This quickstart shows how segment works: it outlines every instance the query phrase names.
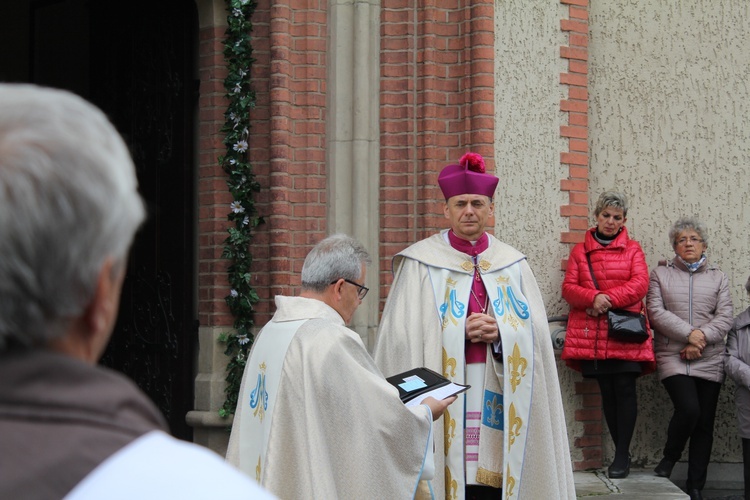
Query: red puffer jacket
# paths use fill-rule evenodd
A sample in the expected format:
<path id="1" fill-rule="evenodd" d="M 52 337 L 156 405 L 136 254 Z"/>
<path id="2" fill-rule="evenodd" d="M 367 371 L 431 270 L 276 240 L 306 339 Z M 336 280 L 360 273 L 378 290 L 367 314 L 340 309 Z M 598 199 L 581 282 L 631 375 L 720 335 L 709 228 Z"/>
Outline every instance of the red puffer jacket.
<path id="1" fill-rule="evenodd" d="M 627 343 L 609 339 L 607 333 L 607 315 L 591 316 L 586 313 L 586 309 L 592 307 L 595 296 L 603 291 L 609 296 L 613 309 L 625 309 L 635 312 L 644 311 L 643 299 L 646 295 L 649 283 L 649 274 L 644 254 L 638 242 L 629 239 L 627 231 L 624 226 L 619 235 L 605 248 L 593 237 L 596 227 L 587 231 L 584 242 L 576 245 L 570 255 L 562 288 L 563 298 L 571 305 L 562 357 L 570 367 L 580 371 L 579 360 L 616 359 L 642 362 L 644 374 L 654 371 L 655 365 L 651 337 L 642 343 Z M 599 287 L 595 287 L 587 261 L 586 254 L 590 255 L 591 262 Z"/>

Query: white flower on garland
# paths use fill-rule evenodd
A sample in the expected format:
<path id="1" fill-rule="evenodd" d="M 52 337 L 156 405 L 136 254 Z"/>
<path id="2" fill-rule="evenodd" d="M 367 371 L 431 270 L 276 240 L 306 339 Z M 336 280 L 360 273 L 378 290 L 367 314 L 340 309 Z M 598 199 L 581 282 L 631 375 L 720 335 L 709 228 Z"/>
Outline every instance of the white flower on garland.
<path id="1" fill-rule="evenodd" d="M 237 336 L 238 342 L 240 345 L 244 345 L 250 342 L 250 340 L 245 333 Z"/>
<path id="2" fill-rule="evenodd" d="M 237 83 L 233 89 L 232 92 L 236 94 L 240 93 L 242 91 L 241 84 L 239 83 Z"/>
<path id="3" fill-rule="evenodd" d="M 234 152 L 235 151 L 242 153 L 246 152 L 248 148 L 248 144 L 246 140 L 241 140 L 237 142 L 233 145 Z"/>
<path id="4" fill-rule="evenodd" d="M 248 216 L 245 216 L 242 222 L 243 227 L 248 225 L 250 221 Z"/>
<path id="5" fill-rule="evenodd" d="M 238 213 L 243 213 L 245 210 L 240 201 L 235 201 L 230 204 L 230 207 L 233 213 L 237 214 Z"/>
<path id="6" fill-rule="evenodd" d="M 232 11 L 233 16 L 237 17 L 241 17 L 242 15 L 242 10 L 238 8 L 234 8 Z"/>
<path id="7" fill-rule="evenodd" d="M 240 295 L 239 294 L 236 289 L 231 289 L 230 292 L 230 296 L 234 298 L 236 298 Z"/>

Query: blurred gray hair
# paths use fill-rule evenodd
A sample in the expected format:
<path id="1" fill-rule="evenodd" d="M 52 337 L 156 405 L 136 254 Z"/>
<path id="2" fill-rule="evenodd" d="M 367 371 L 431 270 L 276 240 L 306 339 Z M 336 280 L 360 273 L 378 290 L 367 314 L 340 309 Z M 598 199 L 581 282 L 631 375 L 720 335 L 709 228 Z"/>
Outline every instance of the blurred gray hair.
<path id="1" fill-rule="evenodd" d="M 594 215 L 597 217 L 604 210 L 609 207 L 623 210 L 623 217 L 626 217 L 629 207 L 627 196 L 623 193 L 618 191 L 611 190 L 601 193 L 596 203 Z"/>
<path id="2" fill-rule="evenodd" d="M 134 166 L 126 146 L 114 127 L 100 110 L 69 92 L 28 85 L 0 84 L 0 352 L 11 345 L 39 346 L 64 333 L 69 321 L 82 313 L 93 295 L 99 273 L 107 257 L 115 259 L 115 269 L 123 270 L 134 234 L 146 215 L 143 202 L 138 192 Z"/>
<path id="3" fill-rule="evenodd" d="M 349 236 L 342 234 L 334 234 L 320 241 L 306 256 L 301 273 L 302 289 L 321 293 L 333 282 L 342 278 L 356 281 L 360 279 L 362 271 L 362 265 L 371 265 L 371 258 L 361 243 Z"/>
<path id="4" fill-rule="evenodd" d="M 676 248 L 677 244 L 676 240 L 678 235 L 687 230 L 694 230 L 702 239 L 707 248 L 708 246 L 707 230 L 705 225 L 694 216 L 691 217 L 683 216 L 674 223 L 670 229 L 669 234 L 670 243 L 672 244 L 673 249 Z"/>
<path id="5" fill-rule="evenodd" d="M 750 277 L 748 277 L 748 279 L 745 285 L 745 288 L 748 293 L 750 293 Z"/>

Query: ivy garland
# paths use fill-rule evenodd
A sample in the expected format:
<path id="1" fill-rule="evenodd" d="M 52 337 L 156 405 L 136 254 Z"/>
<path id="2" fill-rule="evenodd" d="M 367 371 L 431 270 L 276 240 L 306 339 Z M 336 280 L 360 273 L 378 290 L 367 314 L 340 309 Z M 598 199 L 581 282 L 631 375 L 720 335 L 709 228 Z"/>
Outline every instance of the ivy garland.
<path id="1" fill-rule="evenodd" d="M 247 356 L 253 340 L 253 305 L 259 301 L 258 293 L 251 285 L 251 269 L 252 258 L 249 247 L 252 239 L 252 230 L 264 221 L 255 209 L 254 194 L 261 189 L 247 158 L 249 129 L 247 118 L 250 110 L 255 104 L 255 94 L 250 85 L 250 67 L 253 62 L 250 34 L 252 30 L 251 18 L 257 4 L 254 0 L 226 0 L 228 12 L 226 35 L 223 54 L 229 71 L 224 83 L 228 105 L 225 115 L 225 123 L 221 130 L 225 135 L 223 142 L 226 147 L 226 153 L 217 159 L 228 177 L 227 184 L 234 200 L 231 204 L 228 219 L 235 224 L 227 230 L 229 235 L 224 242 L 223 258 L 229 259 L 228 273 L 230 292 L 225 299 L 234 318 L 234 332 L 221 334 L 218 340 L 226 345 L 225 354 L 229 356 L 226 372 L 226 399 L 219 411 L 219 416 L 226 417 L 235 412 L 241 382 Z"/>

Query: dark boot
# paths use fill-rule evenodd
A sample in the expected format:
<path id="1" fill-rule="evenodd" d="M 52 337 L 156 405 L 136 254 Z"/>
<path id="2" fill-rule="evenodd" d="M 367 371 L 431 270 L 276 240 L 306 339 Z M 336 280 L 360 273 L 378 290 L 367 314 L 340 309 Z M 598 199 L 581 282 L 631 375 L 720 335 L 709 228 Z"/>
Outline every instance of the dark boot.
<path id="1" fill-rule="evenodd" d="M 608 477 L 612 479 L 618 479 L 625 478 L 629 475 L 630 469 L 630 456 L 628 455 L 626 460 L 614 460 L 612 464 L 608 467 Z"/>
<path id="2" fill-rule="evenodd" d="M 656 467 L 654 471 L 657 476 L 661 477 L 670 478 L 675 462 L 665 457 L 664 457 Z"/>
<path id="3" fill-rule="evenodd" d="M 687 492 L 689 496 L 690 500 L 703 500 L 701 490 L 693 488 L 694 489 L 689 489 Z"/>

